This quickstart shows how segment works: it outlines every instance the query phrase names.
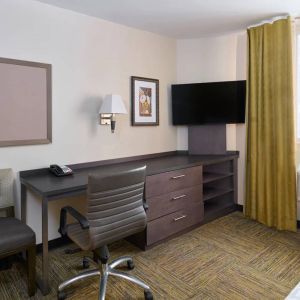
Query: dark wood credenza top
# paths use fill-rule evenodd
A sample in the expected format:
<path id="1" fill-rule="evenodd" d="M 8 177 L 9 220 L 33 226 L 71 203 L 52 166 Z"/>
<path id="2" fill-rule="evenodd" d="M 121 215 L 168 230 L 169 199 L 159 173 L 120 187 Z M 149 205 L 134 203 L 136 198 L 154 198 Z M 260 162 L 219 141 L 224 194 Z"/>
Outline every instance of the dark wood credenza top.
<path id="1" fill-rule="evenodd" d="M 87 186 L 88 174 L 95 172 L 103 172 L 108 175 L 117 172 L 130 168 L 133 168 L 145 165 L 147 166 L 147 176 L 153 175 L 185 168 L 202 165 L 206 165 L 234 159 L 238 157 L 238 153 L 230 153 L 223 155 L 189 155 L 185 153 L 180 153 L 175 151 L 171 152 L 151 155 L 143 155 L 143 156 L 86 163 L 72 165 L 68 165 L 73 169 L 74 173 L 72 176 L 58 177 L 49 172 L 48 168 L 23 171 L 20 172 L 20 182 L 25 185 L 36 193 L 43 197 L 49 197 L 49 200 L 66 196 L 70 196 L 78 194 L 83 194 L 86 190 Z"/>

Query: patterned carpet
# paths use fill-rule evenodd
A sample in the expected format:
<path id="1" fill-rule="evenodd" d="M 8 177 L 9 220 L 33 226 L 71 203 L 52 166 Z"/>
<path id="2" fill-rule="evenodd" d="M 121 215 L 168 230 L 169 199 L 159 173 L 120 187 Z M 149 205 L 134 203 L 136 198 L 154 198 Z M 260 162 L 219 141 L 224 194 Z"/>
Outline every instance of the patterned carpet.
<path id="1" fill-rule="evenodd" d="M 284 299 L 287 295 L 300 280 L 300 233 L 279 232 L 247 219 L 239 212 L 235 212 L 145 252 L 142 251 L 125 241 L 118 242 L 110 246 L 112 259 L 125 254 L 134 256 L 136 268 L 130 272 L 148 283 L 152 288 L 155 299 L 189 299 L 193 300 L 204 299 L 264 299 Z M 62 248 L 51 250 L 51 282 L 52 290 L 51 294 L 43 298 L 39 290 L 33 299 L 56 299 L 56 292 L 55 288 L 59 283 L 80 271 L 81 253 L 70 255 L 65 255 Z M 0 272 L 0 300 L 23 299 L 28 299 L 25 271 L 20 264 L 15 264 L 11 270 Z M 106 299 L 143 299 L 143 291 L 130 283 L 111 277 L 108 286 Z M 69 299 L 81 299 L 90 300 L 97 299 L 98 289 L 98 282 L 96 278 L 80 283 L 68 290 Z M 40 265 L 40 256 L 38 262 L 38 269 Z"/>

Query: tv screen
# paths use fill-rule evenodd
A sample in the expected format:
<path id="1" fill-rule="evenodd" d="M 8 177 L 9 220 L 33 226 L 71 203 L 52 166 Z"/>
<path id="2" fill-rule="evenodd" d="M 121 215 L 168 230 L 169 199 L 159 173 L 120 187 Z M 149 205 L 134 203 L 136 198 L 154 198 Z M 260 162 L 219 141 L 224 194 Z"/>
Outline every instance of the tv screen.
<path id="1" fill-rule="evenodd" d="M 245 123 L 245 110 L 246 88 L 246 81 L 228 81 L 226 82 L 196 83 L 192 84 L 180 84 L 172 85 L 172 105 L 173 125 L 190 125 L 216 123 Z"/>

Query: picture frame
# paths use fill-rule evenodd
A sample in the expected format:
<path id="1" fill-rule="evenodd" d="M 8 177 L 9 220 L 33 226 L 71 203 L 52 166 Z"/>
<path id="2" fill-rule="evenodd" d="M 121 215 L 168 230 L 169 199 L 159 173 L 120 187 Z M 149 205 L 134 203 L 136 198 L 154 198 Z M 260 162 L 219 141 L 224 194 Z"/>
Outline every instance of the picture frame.
<path id="1" fill-rule="evenodd" d="M 5 58 L 0 57 L 0 91 L 1 89 L 0 102 L 1 106 L 0 113 L 0 147 L 28 145 L 47 144 L 52 143 L 52 68 L 51 64 Z"/>
<path id="2" fill-rule="evenodd" d="M 131 79 L 131 95 L 132 99 L 131 112 L 132 126 L 159 126 L 159 80 L 157 79 L 132 76 Z"/>

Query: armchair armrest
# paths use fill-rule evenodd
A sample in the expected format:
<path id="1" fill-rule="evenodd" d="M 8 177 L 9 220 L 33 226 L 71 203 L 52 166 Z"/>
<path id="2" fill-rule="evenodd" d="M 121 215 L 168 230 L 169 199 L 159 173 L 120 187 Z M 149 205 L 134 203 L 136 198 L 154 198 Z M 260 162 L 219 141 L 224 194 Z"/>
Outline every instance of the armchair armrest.
<path id="1" fill-rule="evenodd" d="M 58 230 L 59 233 L 63 236 L 65 236 L 67 232 L 67 213 L 68 213 L 76 219 L 79 223 L 82 229 L 88 229 L 89 227 L 89 223 L 85 216 L 84 216 L 75 209 L 72 207 L 68 206 L 61 208 L 60 219 L 60 226 Z"/>

